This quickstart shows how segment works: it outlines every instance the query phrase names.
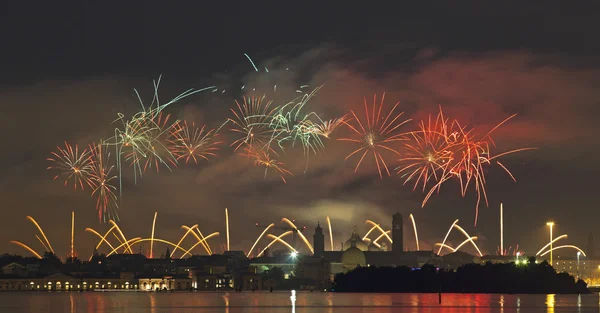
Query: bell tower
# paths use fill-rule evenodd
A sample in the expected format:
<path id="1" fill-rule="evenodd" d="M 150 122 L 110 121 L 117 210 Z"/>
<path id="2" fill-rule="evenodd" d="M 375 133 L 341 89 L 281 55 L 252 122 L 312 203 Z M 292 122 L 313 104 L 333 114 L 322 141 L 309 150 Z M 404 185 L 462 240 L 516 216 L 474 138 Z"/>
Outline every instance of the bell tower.
<path id="1" fill-rule="evenodd" d="M 391 217 L 393 218 L 392 223 L 392 241 L 393 239 L 392 247 L 392 251 L 395 252 L 400 252 L 404 251 L 403 246 L 403 218 L 401 214 L 397 212 Z"/>
<path id="2" fill-rule="evenodd" d="M 322 257 L 323 256 L 324 248 L 324 236 L 322 228 L 321 228 L 319 223 L 318 223 L 313 236 L 314 256 L 318 257 Z"/>

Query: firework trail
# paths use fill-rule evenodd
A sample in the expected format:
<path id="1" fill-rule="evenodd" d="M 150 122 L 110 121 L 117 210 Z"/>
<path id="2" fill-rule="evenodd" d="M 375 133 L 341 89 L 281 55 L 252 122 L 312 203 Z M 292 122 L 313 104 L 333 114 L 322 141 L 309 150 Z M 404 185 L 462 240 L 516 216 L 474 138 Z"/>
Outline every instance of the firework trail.
<path id="1" fill-rule="evenodd" d="M 91 164 L 92 164 L 91 153 L 87 148 L 80 151 L 77 145 L 73 146 L 65 142 L 65 148 L 57 147 L 57 152 L 51 152 L 51 157 L 46 159 L 54 164 L 46 169 L 55 169 L 60 172 L 54 177 L 55 180 L 62 176 L 66 177 L 63 185 L 67 186 L 72 181 L 75 190 L 79 187 L 83 190 L 85 185 L 90 186 Z"/>
<path id="2" fill-rule="evenodd" d="M 331 251 L 334 251 L 334 246 L 332 232 L 332 227 L 331 222 L 329 216 L 327 216 L 326 219 L 328 226 L 330 241 Z"/>
<path id="3" fill-rule="evenodd" d="M 159 172 L 159 165 L 164 165 L 167 169 L 171 170 L 172 167 L 177 167 L 176 159 L 169 149 L 169 144 L 172 142 L 171 137 L 177 132 L 172 129 L 179 125 L 178 121 L 172 124 L 169 124 L 170 114 L 164 114 L 160 112 L 149 121 L 157 127 L 151 127 L 150 136 L 151 140 L 149 153 L 146 155 L 144 164 L 142 170 L 143 173 L 149 168 L 154 167 L 157 173 Z M 134 149 L 131 155 L 126 155 L 125 158 L 131 160 L 130 166 L 134 166 L 141 163 L 144 159 L 139 159 L 140 155 L 134 153 Z"/>
<path id="4" fill-rule="evenodd" d="M 420 121 L 418 130 L 411 132 L 403 146 L 403 155 L 399 160 L 401 165 L 396 168 L 398 174 L 405 178 L 404 184 L 414 180 L 413 191 L 420 185 L 423 192 L 429 189 L 422 203 L 423 207 L 433 194 L 440 191 L 441 185 L 453 178 L 459 182 L 462 197 L 464 197 L 472 184 L 477 195 L 475 225 L 477 221 L 479 205 L 482 199 L 488 205 L 484 167 L 489 166 L 495 160 L 497 165 L 507 172 L 512 179 L 516 181 L 513 175 L 502 163 L 495 159 L 510 154 L 536 148 L 521 148 L 494 155 L 491 150 L 495 143 L 491 136 L 493 132 L 516 115 L 512 115 L 494 127 L 484 136 L 479 137 L 473 128 L 462 126 L 458 120 L 445 118 L 441 106 L 439 112 L 434 121 L 430 115 L 427 121 Z"/>
<path id="5" fill-rule="evenodd" d="M 273 132 L 268 144 L 269 148 L 273 142 L 283 151 L 286 152 L 285 144 L 289 143 L 292 148 L 298 143 L 302 146 L 306 162 L 305 173 L 308 168 L 309 157 L 311 150 L 315 155 L 324 145 L 317 125 L 323 120 L 314 112 L 307 113 L 303 110 L 307 104 L 323 86 L 315 88 L 312 92 L 303 95 L 291 101 L 280 107 L 272 117 L 269 126 Z"/>
<path id="6" fill-rule="evenodd" d="M 394 114 L 399 102 L 394 105 L 384 119 L 382 113 L 385 92 L 381 98 L 379 106 L 377 104 L 377 96 L 374 95 L 372 108 L 370 111 L 365 97 L 364 101 L 365 116 L 362 122 L 353 110 L 351 112 L 352 118 L 348 121 L 342 122 L 355 134 L 354 138 L 339 138 L 338 140 L 351 142 L 359 145 L 360 147 L 352 152 L 345 158 L 346 160 L 358 153 L 363 152 L 356 166 L 355 173 L 365 157 L 368 153 L 372 153 L 376 163 L 378 172 L 381 179 L 383 176 L 382 171 L 382 167 L 389 176 L 390 172 L 382 154 L 385 151 L 390 152 L 396 155 L 400 155 L 400 152 L 391 146 L 394 142 L 405 140 L 406 134 L 397 132 L 399 128 L 411 120 L 401 120 L 403 113 Z"/>
<path id="7" fill-rule="evenodd" d="M 249 146 L 244 149 L 245 153 L 242 155 L 252 159 L 255 166 L 265 167 L 265 180 L 267 175 L 268 170 L 271 169 L 277 172 L 284 183 L 287 183 L 285 179 L 285 175 L 294 175 L 290 171 L 284 168 L 284 163 L 279 162 L 271 157 L 269 151 L 261 150 L 253 146 Z M 274 152 L 270 152 L 274 154 Z"/>
<path id="8" fill-rule="evenodd" d="M 229 217 L 228 210 L 229 209 L 225 208 L 226 226 L 226 244 L 227 242 L 226 249 L 228 251 L 230 251 L 230 241 L 229 224 Z"/>
<path id="9" fill-rule="evenodd" d="M 477 195 L 475 222 L 475 226 L 477 222 L 479 206 L 482 197 L 487 207 L 489 205 L 487 196 L 486 185 L 486 178 L 484 170 L 484 166 L 490 166 L 494 160 L 515 182 L 516 180 L 510 171 L 501 163 L 497 159 L 502 156 L 519 152 L 537 149 L 535 148 L 520 148 L 500 153 L 496 155 L 492 154 L 491 147 L 495 147 L 495 143 L 490 134 L 516 115 L 512 115 L 497 125 L 484 136 L 477 140 L 475 130 L 460 126 L 459 122 L 455 120 L 449 127 L 449 132 L 448 139 L 456 149 L 453 153 L 453 158 L 449 163 L 445 172 L 438 182 L 436 186 L 432 187 L 422 204 L 424 205 L 435 189 L 439 190 L 441 184 L 450 179 L 455 178 L 459 181 L 463 198 L 469 189 L 469 185 L 473 182 L 474 188 Z"/>
<path id="10" fill-rule="evenodd" d="M 418 235 L 416 224 L 414 217 L 411 213 L 409 216 L 409 218 L 412 222 L 413 227 L 415 236 L 416 244 L 416 251 L 420 251 Z"/>
<path id="11" fill-rule="evenodd" d="M 259 241 L 270 228 L 276 226 L 274 225 L 276 224 L 273 223 L 269 224 L 257 238 L 256 240 L 248 252 L 247 255 L 248 259 L 251 255 L 251 253 Z M 258 222 L 257 225 L 258 227 Z"/>
<path id="12" fill-rule="evenodd" d="M 317 122 L 312 124 L 310 130 L 318 135 L 328 139 L 330 139 L 332 133 L 341 125 L 343 125 L 347 118 L 346 115 L 342 117 L 324 121 Z"/>
<path id="13" fill-rule="evenodd" d="M 199 159 L 207 160 L 211 157 L 215 157 L 218 149 L 218 145 L 224 143 L 221 141 L 217 141 L 216 138 L 217 135 L 215 130 L 205 130 L 205 126 L 200 127 L 196 127 L 194 123 L 188 125 L 186 120 L 182 123 L 179 123 L 172 128 L 172 135 L 173 139 L 171 140 L 170 151 L 175 157 L 176 161 L 185 160 L 186 165 L 191 159 L 197 164 Z"/>
<path id="14" fill-rule="evenodd" d="M 230 146 L 235 147 L 233 151 L 237 151 L 240 147 L 247 145 L 256 145 L 261 146 L 261 149 L 266 148 L 273 135 L 273 131 L 269 126 L 272 117 L 278 108 L 271 108 L 272 101 L 265 101 L 265 96 L 260 97 L 244 97 L 242 105 L 236 100 L 238 111 L 230 109 L 233 114 L 233 118 L 228 118 L 226 122 L 231 124 L 230 131 L 234 132 L 242 136 L 232 142 Z"/>
<path id="15" fill-rule="evenodd" d="M 119 220 L 117 212 L 118 208 L 118 198 L 116 194 L 117 188 L 113 185 L 113 181 L 117 180 L 117 176 L 111 174 L 111 173 L 115 166 L 109 164 L 110 157 L 110 153 L 104 148 L 102 143 L 90 146 L 90 151 L 92 151 L 92 161 L 90 181 L 92 188 L 92 196 L 97 197 L 96 205 L 96 209 L 98 212 L 98 217 L 101 222 L 113 219 Z"/>
<path id="16" fill-rule="evenodd" d="M 200 89 L 189 89 L 169 101 L 165 103 L 161 103 L 159 96 L 159 87 L 162 76 L 158 80 L 153 81 L 154 91 L 152 101 L 147 107 L 144 103 L 136 89 L 134 89 L 140 104 L 142 110 L 134 114 L 130 119 L 126 119 L 124 114 L 119 113 L 115 122 L 120 121 L 122 126 L 115 128 L 113 137 L 103 144 L 115 146 L 116 154 L 117 168 L 119 180 L 119 190 L 122 191 L 122 159 L 129 162 L 134 169 L 134 182 L 137 182 L 137 177 L 143 175 L 144 167 L 140 162 L 152 155 L 152 159 L 158 159 L 158 161 L 169 168 L 168 164 L 156 150 L 161 144 L 159 140 L 162 135 L 168 133 L 169 129 L 165 120 L 161 120 L 161 113 L 166 107 L 194 94 L 215 88 L 212 86 Z"/>

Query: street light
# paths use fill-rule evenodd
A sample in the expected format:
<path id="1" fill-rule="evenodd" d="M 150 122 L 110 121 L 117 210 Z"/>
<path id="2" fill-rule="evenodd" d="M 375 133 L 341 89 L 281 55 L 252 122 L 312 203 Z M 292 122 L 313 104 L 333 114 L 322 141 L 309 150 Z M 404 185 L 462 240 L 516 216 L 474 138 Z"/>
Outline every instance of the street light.
<path id="1" fill-rule="evenodd" d="M 519 264 L 519 260 L 520 252 L 517 252 L 516 255 L 516 264 L 518 265 Z"/>
<path id="2" fill-rule="evenodd" d="M 550 264 L 552 267 L 553 263 L 553 254 L 552 239 L 553 241 L 552 231 L 554 223 L 552 222 L 547 222 L 546 226 L 550 226 Z"/>

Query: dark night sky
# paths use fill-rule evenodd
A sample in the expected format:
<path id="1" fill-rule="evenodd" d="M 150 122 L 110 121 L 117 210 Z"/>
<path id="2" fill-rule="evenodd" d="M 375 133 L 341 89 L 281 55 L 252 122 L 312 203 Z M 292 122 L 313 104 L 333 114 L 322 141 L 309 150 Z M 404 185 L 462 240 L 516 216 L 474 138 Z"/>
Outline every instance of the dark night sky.
<path id="1" fill-rule="evenodd" d="M 300 150 L 293 150 L 282 159 L 295 174 L 284 186 L 274 174 L 263 180 L 263 172 L 224 146 L 218 158 L 198 165 L 182 166 L 172 172 L 150 173 L 134 186 L 131 177 L 125 177 L 121 225 L 128 236 L 149 236 L 153 212 L 158 211 L 157 236 L 176 241 L 183 232 L 179 227 L 198 223 L 203 232 L 221 231 L 222 235 L 213 245 L 224 242 L 224 207 L 230 208 L 232 248 L 246 250 L 260 231 L 253 226 L 255 222 L 267 224 L 288 216 L 311 228 L 328 215 L 333 219 L 335 244 L 347 239 L 355 224 L 363 235 L 366 230 L 365 219 L 372 219 L 390 229 L 391 214 L 398 211 L 405 215 L 406 245 L 415 246 L 407 216 L 415 214 L 423 249 L 440 240 L 456 217 L 467 230 L 478 237 L 483 251 L 494 252 L 499 241 L 498 210 L 501 201 L 505 206 L 505 246 L 516 245 L 533 254 L 547 241 L 546 220 L 556 221 L 556 234 L 569 233 L 569 243 L 585 247 L 588 234 L 595 231 L 598 217 L 595 176 L 600 174 L 597 117 L 600 113 L 600 74 L 599 7 L 546 3 L 493 6 L 485 2 L 467 1 L 436 6 L 406 4 L 389 7 L 314 4 L 303 2 L 257 6 L 255 1 L 223 4 L 180 1 L 165 6 L 161 1 L 101 2 L 81 1 L 78 7 L 65 4 L 4 4 L 0 14 L 1 42 L 0 117 L 3 127 L 0 175 L 1 218 L 0 223 L 0 251 L 23 252 L 7 241 L 19 240 L 37 247 L 33 227 L 24 218 L 32 214 L 43 226 L 59 255 L 65 255 L 69 244 L 70 210 L 77 211 L 76 247 L 84 257 L 90 254 L 94 236 L 83 231 L 86 226 L 105 231 L 108 226 L 98 224 L 93 201 L 86 192 L 75 192 L 52 179 L 53 174 L 46 170 L 48 153 L 65 140 L 82 145 L 111 135 L 117 112 L 133 113 L 138 107 L 132 88 L 138 88 L 147 99 L 151 94 L 152 79 L 163 73 L 162 99 L 170 98 L 187 89 L 215 85 L 228 92 L 197 94 L 167 109 L 178 118 L 217 127 L 226 119 L 242 84 L 268 93 L 276 83 L 283 93 L 304 84 L 325 86 L 310 108 L 329 120 L 361 105 L 363 97 L 386 91 L 387 106 L 401 100 L 401 108 L 416 119 L 435 112 L 437 107 L 484 132 L 514 112 L 520 115 L 495 134 L 499 150 L 535 145 L 540 150 L 507 156 L 505 163 L 517 177 L 516 185 L 498 167 L 488 170 L 489 209 L 482 205 L 478 227 L 473 227 L 475 196 L 460 197 L 457 184 L 450 183 L 423 208 L 419 208 L 422 194 L 402 185 L 398 177 L 379 178 L 372 164 L 366 162 L 358 173 L 353 172 L 354 161 L 342 161 L 352 148 L 340 142 L 329 142 L 325 153 L 312 158 L 306 174 Z M 248 53 L 261 67 L 268 66 L 271 73 L 255 73 L 242 53 Z M 457 233 L 450 240 L 455 243 L 463 240 Z"/>

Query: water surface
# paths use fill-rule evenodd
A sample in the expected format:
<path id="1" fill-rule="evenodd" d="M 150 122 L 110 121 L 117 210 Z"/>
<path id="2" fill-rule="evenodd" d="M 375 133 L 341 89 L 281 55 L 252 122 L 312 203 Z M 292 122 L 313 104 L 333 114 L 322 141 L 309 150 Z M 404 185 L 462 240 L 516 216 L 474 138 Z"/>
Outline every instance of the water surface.
<path id="1" fill-rule="evenodd" d="M 571 312 L 575 313 L 600 312 L 600 294 L 582 295 L 507 295 L 473 294 L 444 294 L 440 306 L 437 294 L 366 294 L 356 293 L 258 292 L 230 293 L 222 292 L 182 293 L 104 292 L 67 293 L 55 292 L 34 292 L 20 293 L 5 292 L 0 294 L 0 312 L 22 313 L 45 312 L 60 312 L 73 313 L 77 312 L 96 313 L 110 312 L 115 313 L 175 313 L 208 312 L 223 313 L 256 313 L 303 312 L 320 313 L 343 312 L 356 313 L 360 312 L 383 313 L 393 312 L 466 313 L 470 312 L 477 313 L 500 312 L 504 313 L 555 312 Z"/>

